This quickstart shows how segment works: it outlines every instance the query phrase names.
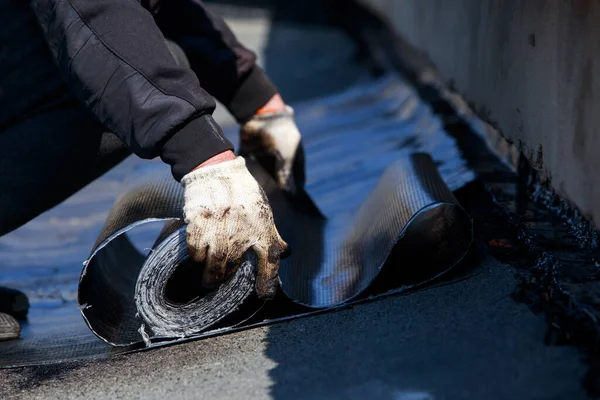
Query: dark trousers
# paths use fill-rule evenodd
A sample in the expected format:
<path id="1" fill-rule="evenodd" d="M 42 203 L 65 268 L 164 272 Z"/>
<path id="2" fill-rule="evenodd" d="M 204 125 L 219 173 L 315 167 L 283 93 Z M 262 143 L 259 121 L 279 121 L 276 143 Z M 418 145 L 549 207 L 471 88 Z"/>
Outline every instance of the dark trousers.
<path id="1" fill-rule="evenodd" d="M 116 136 L 105 131 L 102 125 L 70 95 L 55 100 L 42 111 L 11 125 L 0 133 L 0 236 L 19 227 L 43 212 L 58 204 L 113 167 L 128 156 L 130 152 Z"/>
<path id="2" fill-rule="evenodd" d="M 28 11 L 25 1 L 10 0 L 0 6 L 0 236 L 14 230 L 67 198 L 126 158 L 131 153 L 117 137 L 110 133 L 71 94 L 60 78 L 33 17 Z M 232 46 L 231 52 L 237 55 L 234 64 L 251 70 L 256 56 L 242 48 L 222 21 L 211 15 L 210 27 L 205 20 L 199 21 L 206 30 L 214 29 L 213 33 L 203 38 L 205 46 L 195 46 L 194 58 L 202 58 L 197 49 L 212 49 Z M 219 88 L 232 86 L 235 82 L 224 82 L 221 86 L 210 69 L 194 71 L 199 75 L 200 82 L 209 82 Z M 180 64 L 189 65 L 182 48 L 169 41 L 168 46 Z M 221 41 L 213 46 L 206 45 L 206 41 L 219 40 L 224 37 L 229 38 L 226 43 Z M 212 93 L 207 84 L 209 93 L 226 101 L 229 94 Z M 235 113 L 236 105 L 224 104 Z M 263 98 L 273 94 L 266 92 L 261 94 Z M 214 54 L 205 54 L 208 60 Z"/>

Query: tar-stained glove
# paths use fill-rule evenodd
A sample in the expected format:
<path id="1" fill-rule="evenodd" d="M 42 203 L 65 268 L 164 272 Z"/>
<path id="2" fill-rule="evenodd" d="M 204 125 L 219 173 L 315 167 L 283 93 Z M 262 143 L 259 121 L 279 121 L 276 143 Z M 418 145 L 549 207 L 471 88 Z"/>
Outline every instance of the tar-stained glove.
<path id="1" fill-rule="evenodd" d="M 202 282 L 205 287 L 211 288 L 223 283 L 232 275 L 240 264 L 242 257 L 247 250 L 252 248 L 258 256 L 258 274 L 256 284 L 256 291 L 259 297 L 273 297 L 278 287 L 278 272 L 280 257 L 287 252 L 287 245 L 280 236 L 276 228 L 270 206 L 263 190 L 246 168 L 244 157 L 237 157 L 237 159 L 199 168 L 185 175 L 182 180 L 184 188 L 184 218 L 187 225 L 186 238 L 190 257 L 197 262 L 206 263 Z"/>
<path id="2" fill-rule="evenodd" d="M 264 113 L 256 115 L 241 127 L 240 136 L 241 141 L 239 154 L 245 157 L 256 159 L 275 179 L 279 187 L 288 192 L 293 194 L 304 188 L 305 178 L 305 158 L 300 133 L 294 121 L 294 110 L 289 106 L 283 111 L 268 113 Z"/>

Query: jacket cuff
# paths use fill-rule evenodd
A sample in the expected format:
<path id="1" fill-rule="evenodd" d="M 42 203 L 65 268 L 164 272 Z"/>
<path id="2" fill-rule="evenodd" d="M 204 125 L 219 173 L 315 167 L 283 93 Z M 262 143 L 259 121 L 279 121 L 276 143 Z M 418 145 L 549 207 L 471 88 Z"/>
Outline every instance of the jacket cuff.
<path id="1" fill-rule="evenodd" d="M 277 88 L 268 77 L 262 68 L 255 66 L 242 81 L 234 93 L 228 106 L 229 110 L 239 123 L 243 124 L 253 117 L 255 113 L 269 101 L 273 96 L 279 92 Z"/>
<path id="2" fill-rule="evenodd" d="M 202 163 L 212 157 L 227 150 L 233 150 L 233 146 L 231 142 L 224 137 L 222 130 L 211 115 L 206 114 L 192 120 L 177 132 L 162 146 L 161 159 L 166 163 L 170 165 L 173 176 L 177 181 L 181 181 L 182 177 Z"/>

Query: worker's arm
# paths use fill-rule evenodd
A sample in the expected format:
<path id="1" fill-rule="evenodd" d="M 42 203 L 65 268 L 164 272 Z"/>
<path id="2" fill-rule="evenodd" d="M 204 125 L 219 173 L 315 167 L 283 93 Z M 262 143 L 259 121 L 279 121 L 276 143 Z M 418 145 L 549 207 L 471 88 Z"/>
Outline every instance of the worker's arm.
<path id="1" fill-rule="evenodd" d="M 224 137 L 211 115 L 216 103 L 201 87 L 192 70 L 178 67 L 151 15 L 135 0 L 31 0 L 32 5 L 60 70 L 72 90 L 96 117 L 118 136 L 140 157 L 149 158 L 160 155 L 163 160 L 171 165 L 174 177 L 181 180 L 184 187 L 184 213 L 189 254 L 197 261 L 206 263 L 202 282 L 208 287 L 223 283 L 239 264 L 243 254 L 251 247 L 258 257 L 257 293 L 261 296 L 273 296 L 277 287 L 277 276 L 280 254 L 288 247 L 278 234 L 269 205 L 263 191 L 245 167 L 244 159 L 233 155 L 231 145 Z"/>
<path id="2" fill-rule="evenodd" d="M 257 159 L 273 176 L 283 190 L 294 193 L 304 186 L 304 153 L 302 148 L 300 132 L 296 126 L 291 108 L 286 107 L 275 86 L 260 67 L 256 63 L 256 55 L 240 43 L 223 19 L 213 13 L 199 0 L 143 0 L 142 4 L 150 10 L 162 32 L 171 40 L 176 42 L 184 51 L 192 69 L 198 76 L 204 88 L 228 108 L 232 115 L 242 124 L 240 154 Z"/>
<path id="3" fill-rule="evenodd" d="M 137 155 L 144 158 L 160 157 L 171 166 L 174 177 L 179 180 L 186 174 L 211 157 L 233 148 L 211 116 L 215 106 L 213 98 L 201 88 L 196 75 L 188 69 L 177 66 L 165 43 L 164 38 L 149 12 L 136 0 L 31 0 L 31 6 L 40 24 L 61 73 L 72 91 L 103 124 L 114 133 Z"/>
<path id="4" fill-rule="evenodd" d="M 278 90 L 265 73 L 256 63 L 256 55 L 240 43 L 224 21 L 205 7 L 201 0 L 146 0 L 141 3 L 152 10 L 157 24 L 166 37 L 175 42 L 183 49 L 189 60 L 191 68 L 198 76 L 203 88 L 228 108 L 232 115 L 242 124 L 247 121 L 262 107 L 277 94 Z"/>

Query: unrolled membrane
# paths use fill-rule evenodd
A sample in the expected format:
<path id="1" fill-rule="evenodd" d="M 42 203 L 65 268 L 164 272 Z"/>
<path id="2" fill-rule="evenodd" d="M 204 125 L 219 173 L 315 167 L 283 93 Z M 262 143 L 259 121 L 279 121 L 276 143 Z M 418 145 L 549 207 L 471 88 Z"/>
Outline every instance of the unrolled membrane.
<path id="1" fill-rule="evenodd" d="M 466 255 L 473 237 L 471 220 L 442 179 L 432 159 L 427 154 L 417 153 L 394 162 L 386 169 L 360 206 L 350 213 L 324 214 L 305 192 L 292 196 L 280 190 L 267 172 L 253 160 L 246 160 L 250 171 L 267 193 L 279 232 L 292 248 L 292 254 L 280 265 L 281 296 L 310 309 L 324 309 L 346 303 L 363 295 L 374 281 L 384 274 L 392 291 L 401 291 L 432 280 L 448 271 Z M 237 325 L 251 316 L 262 304 L 254 295 L 256 259 L 252 251 L 247 252 L 241 265 L 230 280 L 211 292 L 197 288 L 182 301 L 176 295 L 188 291 L 193 276 L 200 276 L 201 265 L 192 265 L 188 259 L 182 217 L 183 196 L 181 187 L 166 173 L 153 171 L 136 177 L 133 186 L 115 202 L 81 276 L 78 298 L 82 315 L 90 328 L 98 337 L 115 346 L 129 346 L 140 342 L 149 346 L 154 343 L 209 334 L 212 329 Z M 128 237 L 128 232 L 158 221 L 165 221 L 147 256 L 138 250 Z M 341 184 L 338 196 L 341 210 L 347 200 Z M 389 262 L 390 255 L 399 252 L 403 254 Z"/>

